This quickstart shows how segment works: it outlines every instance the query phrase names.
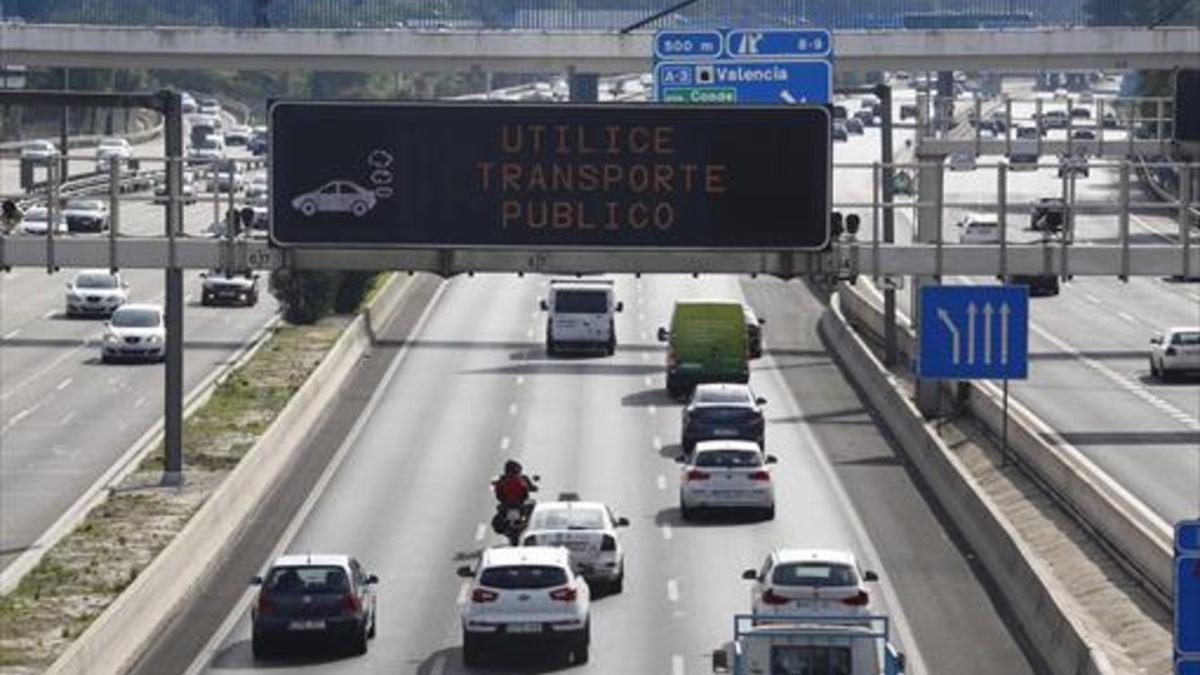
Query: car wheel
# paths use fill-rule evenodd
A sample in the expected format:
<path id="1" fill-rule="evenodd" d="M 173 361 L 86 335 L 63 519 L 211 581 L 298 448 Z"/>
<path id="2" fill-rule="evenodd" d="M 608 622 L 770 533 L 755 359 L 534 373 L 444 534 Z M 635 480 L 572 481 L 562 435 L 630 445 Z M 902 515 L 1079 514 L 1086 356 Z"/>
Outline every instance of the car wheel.
<path id="1" fill-rule="evenodd" d="M 202 293 L 201 302 L 201 306 L 209 306 L 212 302 L 210 295 L 206 293 Z"/>
<path id="2" fill-rule="evenodd" d="M 101 362 L 105 364 L 107 364 L 111 363 L 112 359 L 106 354 L 102 354 L 101 357 Z"/>
<path id="3" fill-rule="evenodd" d="M 317 213 L 317 203 L 313 200 L 309 199 L 302 202 L 299 209 L 302 214 L 307 217 L 311 217 Z"/>
<path id="4" fill-rule="evenodd" d="M 268 642 L 267 638 L 261 635 L 257 632 L 253 632 L 251 642 L 251 650 L 254 658 L 259 659 L 268 658 L 271 654 L 271 646 Z"/>
<path id="5" fill-rule="evenodd" d="M 612 583 L 610 589 L 612 593 L 619 594 L 623 592 L 623 589 L 625 574 L 623 561 L 618 575 Z"/>
<path id="6" fill-rule="evenodd" d="M 547 340 L 546 345 L 546 351 L 547 355 L 552 356 L 556 356 L 558 352 L 557 345 L 552 340 Z"/>
<path id="7" fill-rule="evenodd" d="M 768 521 L 775 520 L 775 505 L 773 504 L 763 510 L 763 519 Z"/>
<path id="8" fill-rule="evenodd" d="M 1155 363 L 1154 359 L 1151 357 L 1149 361 L 1150 374 L 1152 378 L 1157 379 L 1161 379 L 1161 374 Z"/>
<path id="9" fill-rule="evenodd" d="M 252 307 L 256 305 L 258 301 L 258 296 L 257 291 L 249 295 L 247 299 L 247 304 Z"/>
<path id="10" fill-rule="evenodd" d="M 375 639 L 377 632 L 377 619 L 378 621 L 377 612 L 377 608 L 372 614 L 370 626 L 367 635 L 368 639 Z"/>
<path id="11" fill-rule="evenodd" d="M 354 632 L 349 646 L 352 654 L 357 656 L 366 654 L 368 650 L 368 630 L 365 625 Z"/>
<path id="12" fill-rule="evenodd" d="M 616 348 L 616 344 L 615 337 L 609 341 L 606 347 L 606 356 L 614 356 Z"/>
<path id="13" fill-rule="evenodd" d="M 574 649 L 571 653 L 573 657 L 573 661 L 575 665 L 582 665 L 588 663 L 589 659 L 589 649 L 587 645 Z"/>
<path id="14" fill-rule="evenodd" d="M 351 206 L 351 213 L 356 217 L 363 217 L 369 210 L 367 203 L 363 201 L 354 201 Z"/>
<path id="15" fill-rule="evenodd" d="M 464 665 L 468 667 L 476 667 L 483 664 L 483 655 L 478 646 L 471 637 L 469 633 L 464 632 L 463 639 L 463 647 L 462 652 Z"/>
<path id="16" fill-rule="evenodd" d="M 694 509 L 686 505 L 681 498 L 680 505 L 680 510 L 681 518 L 685 521 L 689 521 L 693 519 L 695 515 Z"/>

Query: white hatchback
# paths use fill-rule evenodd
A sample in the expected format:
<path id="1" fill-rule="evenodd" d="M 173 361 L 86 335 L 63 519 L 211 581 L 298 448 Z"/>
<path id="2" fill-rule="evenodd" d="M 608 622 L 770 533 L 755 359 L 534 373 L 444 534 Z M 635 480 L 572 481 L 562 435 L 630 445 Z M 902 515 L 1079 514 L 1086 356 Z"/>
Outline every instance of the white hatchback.
<path id="1" fill-rule="evenodd" d="M 537 503 L 530 516 L 529 523 L 522 535 L 520 542 L 522 546 L 562 546 L 568 550 L 575 569 L 593 583 L 604 583 L 614 592 L 622 592 L 624 576 L 624 552 L 616 529 L 628 526 L 629 522 L 626 518 L 617 518 L 606 505 L 600 502 L 566 500 Z"/>
<path id="2" fill-rule="evenodd" d="M 1175 373 L 1200 372 L 1200 327 L 1172 327 L 1151 338 L 1150 369 L 1153 377 L 1163 380 L 1169 380 Z"/>
<path id="3" fill-rule="evenodd" d="M 679 495 L 681 516 L 686 520 L 693 517 L 699 508 L 750 508 L 760 511 L 766 519 L 773 519 L 775 514 L 775 496 L 770 466 L 778 461 L 771 455 L 765 455 L 757 442 L 740 440 L 698 441 L 691 456 L 678 458 L 682 465 Z"/>
<path id="4" fill-rule="evenodd" d="M 459 576 L 472 579 L 466 600 L 461 609 L 464 663 L 469 667 L 480 665 L 487 654 L 501 650 L 555 650 L 577 665 L 587 662 L 590 638 L 590 592 L 586 581 L 573 570 L 568 550 L 561 547 L 532 546 L 491 548 L 484 550 L 477 569 L 466 566 L 458 568 Z"/>
<path id="5" fill-rule="evenodd" d="M 960 228 L 959 241 L 963 244 L 996 244 L 1000 242 L 999 225 L 996 219 L 977 214 L 968 214 L 956 224 Z"/>
<path id="6" fill-rule="evenodd" d="M 854 555 L 846 551 L 819 549 L 777 549 L 769 555 L 760 570 L 745 570 L 743 578 L 755 582 L 751 592 L 751 606 L 753 615 L 870 615 L 870 596 L 864 583 L 878 581 L 878 576 L 872 571 L 862 571 Z"/>

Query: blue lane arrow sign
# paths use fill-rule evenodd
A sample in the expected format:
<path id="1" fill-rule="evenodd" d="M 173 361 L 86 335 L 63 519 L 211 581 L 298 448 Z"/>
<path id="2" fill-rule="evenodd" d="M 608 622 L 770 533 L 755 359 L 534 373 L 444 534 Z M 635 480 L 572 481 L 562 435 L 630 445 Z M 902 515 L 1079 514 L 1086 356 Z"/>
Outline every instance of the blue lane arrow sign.
<path id="1" fill-rule="evenodd" d="M 918 376 L 924 378 L 965 379 L 1023 379 L 1027 377 L 1028 291 L 1026 286 L 931 286 L 921 287 Z"/>
<path id="2" fill-rule="evenodd" d="M 726 58 L 741 59 L 819 58 L 830 56 L 832 49 L 832 37 L 830 31 L 823 29 L 757 29 L 755 30 L 730 30 L 726 36 Z"/>

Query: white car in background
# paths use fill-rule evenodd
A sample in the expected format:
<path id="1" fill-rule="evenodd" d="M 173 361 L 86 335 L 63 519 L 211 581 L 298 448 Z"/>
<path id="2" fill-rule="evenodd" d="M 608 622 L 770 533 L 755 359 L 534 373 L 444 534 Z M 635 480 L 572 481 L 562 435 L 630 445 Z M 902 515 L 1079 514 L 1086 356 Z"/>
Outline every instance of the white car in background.
<path id="1" fill-rule="evenodd" d="M 947 160 L 947 168 L 952 171 L 974 171 L 977 167 L 977 162 L 975 154 L 970 151 L 959 151 L 951 154 Z"/>
<path id="2" fill-rule="evenodd" d="M 20 159 L 38 163 L 42 163 L 59 157 L 59 151 L 56 145 L 50 141 L 46 140 L 35 140 L 27 143 L 21 147 Z"/>
<path id="3" fill-rule="evenodd" d="M 458 576 L 471 579 L 466 602 L 461 606 L 462 652 L 464 664 L 469 667 L 480 666 L 487 655 L 498 651 L 520 649 L 553 650 L 579 665 L 588 662 L 590 635 L 590 591 L 586 580 L 575 572 L 567 549 L 560 547 L 531 546 L 490 548 L 483 551 L 476 571 L 469 566 L 458 567 Z"/>
<path id="4" fill-rule="evenodd" d="M 251 127 L 243 124 L 231 124 L 224 132 L 224 139 L 227 145 L 231 146 L 236 145 L 246 145 L 252 133 Z"/>
<path id="5" fill-rule="evenodd" d="M 49 219 L 48 209 L 44 206 L 34 206 L 25 211 L 20 221 L 19 232 L 23 234 L 34 235 L 43 235 L 47 234 Z M 63 235 L 69 232 L 66 222 L 61 210 L 55 214 L 55 223 L 54 234 Z"/>
<path id="6" fill-rule="evenodd" d="M 529 522 L 520 539 L 520 546 L 562 546 L 568 550 L 576 570 L 594 584 L 602 583 L 618 594 L 623 589 L 624 571 L 624 552 L 616 529 L 628 526 L 629 522 L 626 518 L 617 518 L 606 505 L 600 502 L 564 499 L 559 501 L 537 503 L 530 516 Z"/>
<path id="7" fill-rule="evenodd" d="M 853 554 L 846 551 L 821 549 L 777 549 L 770 553 L 760 569 L 743 571 L 743 579 L 755 581 L 751 591 L 751 609 L 753 615 L 796 615 L 815 616 L 826 615 L 849 616 L 870 614 L 870 595 L 864 584 L 877 581 L 878 577 L 874 572 L 862 570 Z"/>
<path id="8" fill-rule="evenodd" d="M 127 303 L 128 297 L 128 284 L 119 272 L 115 272 L 105 269 L 85 269 L 80 271 L 66 284 L 65 309 L 68 318 L 87 315 L 94 316 L 108 316 Z"/>
<path id="9" fill-rule="evenodd" d="M 1151 338 L 1150 369 L 1152 377 L 1165 381 L 1170 379 L 1177 373 L 1200 373 L 1200 327 L 1172 327 Z"/>
<path id="10" fill-rule="evenodd" d="M 980 214 L 966 214 L 956 225 L 960 228 L 959 237 L 959 242 L 963 244 L 998 244 L 1000 240 L 999 229 L 999 224 L 996 218 Z"/>
<path id="11" fill-rule="evenodd" d="M 699 509 L 728 508 L 757 510 L 767 521 L 775 517 L 775 495 L 770 466 L 778 460 L 772 455 L 765 455 L 757 442 L 742 440 L 711 440 L 698 442 L 690 456 L 682 456 L 677 460 L 683 465 L 680 477 L 679 499 L 681 515 L 686 520 L 691 520 Z"/>
<path id="12" fill-rule="evenodd" d="M 106 324 L 101 346 L 101 361 L 107 363 L 119 360 L 141 360 L 162 361 L 165 357 L 165 344 L 166 332 L 162 305 L 142 304 L 126 304 L 114 311 L 111 318 Z"/>
<path id="13" fill-rule="evenodd" d="M 101 139 L 96 149 L 96 171 L 102 171 L 107 170 L 114 159 L 123 162 L 133 158 L 133 148 L 129 141 L 122 138 L 110 137 Z"/>

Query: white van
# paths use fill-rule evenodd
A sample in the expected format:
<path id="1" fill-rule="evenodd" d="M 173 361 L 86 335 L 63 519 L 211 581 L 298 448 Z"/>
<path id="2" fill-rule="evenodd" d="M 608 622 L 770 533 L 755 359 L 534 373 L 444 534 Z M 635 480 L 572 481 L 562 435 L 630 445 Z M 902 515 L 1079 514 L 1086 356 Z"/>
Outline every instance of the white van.
<path id="1" fill-rule="evenodd" d="M 567 350 L 599 350 L 610 356 L 615 352 L 616 342 L 614 314 L 623 310 L 623 303 L 614 301 L 613 281 L 609 280 L 551 280 L 548 298 L 541 300 L 541 310 L 548 312 L 546 332 L 546 350 L 549 355 L 556 355 Z"/>

